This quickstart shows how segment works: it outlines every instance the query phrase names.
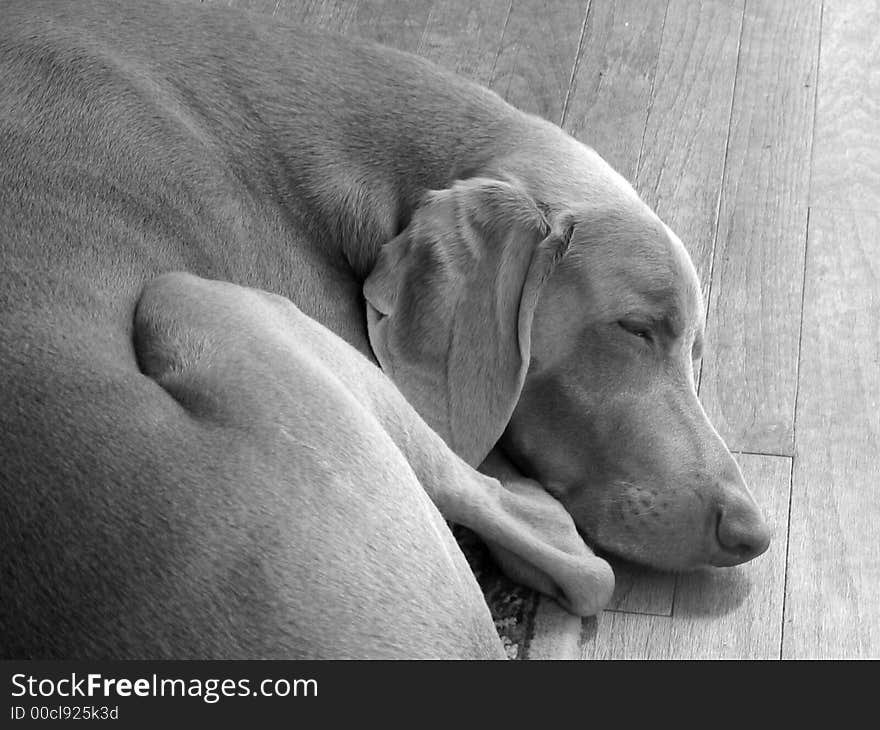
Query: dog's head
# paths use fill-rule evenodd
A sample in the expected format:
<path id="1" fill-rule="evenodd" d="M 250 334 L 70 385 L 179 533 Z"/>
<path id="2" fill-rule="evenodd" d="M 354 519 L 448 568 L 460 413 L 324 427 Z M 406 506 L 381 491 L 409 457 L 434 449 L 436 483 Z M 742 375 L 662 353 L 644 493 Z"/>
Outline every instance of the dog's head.
<path id="1" fill-rule="evenodd" d="M 655 567 L 678 569 L 706 565 L 734 565 L 761 554 L 769 542 L 768 530 L 732 456 L 708 420 L 697 398 L 693 371 L 703 345 L 704 304 L 697 275 L 682 242 L 635 196 L 621 196 L 619 200 L 549 215 L 516 183 L 474 178 L 427 196 L 404 232 L 385 246 L 365 287 L 370 338 L 378 360 L 421 414 L 463 458 L 476 466 L 497 442 L 526 475 L 539 481 L 566 506 L 580 529 L 595 546 Z"/>
<path id="2" fill-rule="evenodd" d="M 731 454 L 710 423 L 697 398 L 694 372 L 703 350 L 705 312 L 698 276 L 684 247 L 677 237 L 636 199 L 577 215 L 569 251 L 544 287 L 533 320 L 530 370 L 503 439 L 504 448 L 516 463 L 564 503 L 579 527 L 596 546 L 656 567 L 685 568 L 701 564 L 730 565 L 749 560 L 767 549 L 768 530 Z"/>

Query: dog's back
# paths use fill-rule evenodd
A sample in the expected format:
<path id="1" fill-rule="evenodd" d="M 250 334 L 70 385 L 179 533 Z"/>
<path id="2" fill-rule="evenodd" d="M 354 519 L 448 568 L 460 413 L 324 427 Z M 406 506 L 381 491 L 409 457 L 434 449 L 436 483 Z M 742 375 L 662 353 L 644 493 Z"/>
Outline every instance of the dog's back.
<path id="1" fill-rule="evenodd" d="M 295 577 L 307 569 L 334 572 L 315 550 L 290 553 L 307 517 L 273 462 L 261 463 L 240 428 L 226 429 L 198 420 L 142 372 L 132 341 L 135 306 L 144 284 L 163 271 L 182 270 L 293 295 L 309 315 L 321 316 L 335 286 L 356 289 L 355 279 L 328 278 L 327 247 L 357 215 L 336 222 L 329 207 L 333 200 L 364 217 L 360 228 L 344 231 L 376 246 L 399 225 L 393 195 L 344 201 L 345 177 L 358 167 L 349 154 L 345 169 L 338 167 L 339 135 L 362 124 L 370 91 L 350 76 L 358 61 L 379 64 L 381 72 L 417 88 L 410 70 L 376 50 L 303 34 L 292 37 L 262 21 L 174 5 L 28 2 L 5 2 L 0 40 L 0 425 L 0 571 L 3 577 L 0 628 L 6 657 L 267 656 L 314 655 L 305 614 L 312 598 L 297 594 Z M 388 654 L 432 654 L 443 628 L 419 645 L 384 646 Z M 360 96 L 350 115 L 329 107 L 336 84 Z M 252 494 L 272 495 L 272 514 L 290 518 L 263 521 Z M 404 586 L 382 586 L 373 607 L 402 600 Z M 429 616 L 433 597 L 427 588 L 412 615 Z M 462 637 L 463 655 L 487 649 Z M 422 176 L 441 178 L 453 172 L 416 168 Z M 235 514 L 244 528 L 233 529 L 223 514 Z M 361 590 L 375 590 L 375 577 L 357 583 Z M 434 85 L 453 95 L 457 81 Z M 398 128 L 394 144 L 407 144 L 405 130 Z M 363 605 L 365 596 L 356 592 L 344 600 Z M 377 123 L 391 145 L 392 129 Z M 404 645 L 418 632 L 402 633 Z"/>

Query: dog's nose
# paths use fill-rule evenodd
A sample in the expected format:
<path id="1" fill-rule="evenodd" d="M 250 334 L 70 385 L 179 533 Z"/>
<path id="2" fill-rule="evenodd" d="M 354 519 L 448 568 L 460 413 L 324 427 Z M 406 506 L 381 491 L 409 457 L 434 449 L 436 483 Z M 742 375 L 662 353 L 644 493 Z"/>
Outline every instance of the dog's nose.
<path id="1" fill-rule="evenodd" d="M 770 544 L 771 536 L 770 529 L 759 509 L 754 503 L 748 503 L 743 500 L 737 500 L 720 507 L 717 516 L 715 535 L 721 552 L 714 564 L 727 566 L 746 562 L 764 553 Z"/>

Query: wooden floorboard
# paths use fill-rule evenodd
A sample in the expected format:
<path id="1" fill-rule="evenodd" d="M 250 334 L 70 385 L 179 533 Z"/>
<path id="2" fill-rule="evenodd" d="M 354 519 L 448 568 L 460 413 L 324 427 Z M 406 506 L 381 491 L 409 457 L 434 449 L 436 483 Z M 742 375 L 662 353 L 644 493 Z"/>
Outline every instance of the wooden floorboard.
<path id="1" fill-rule="evenodd" d="M 573 136 L 592 147 L 630 182 L 635 180 L 659 53 L 666 8 L 665 0 L 624 0 L 620 2 L 606 2 L 595 0 L 590 4 L 585 26 L 583 49 L 574 78 L 563 126 Z"/>
<path id="2" fill-rule="evenodd" d="M 569 94 L 572 72 L 580 52 L 581 33 L 588 4 L 586 0 L 559 0 L 552 2 L 541 0 L 518 0 L 512 4 L 505 26 L 502 49 L 498 56 L 490 86 L 505 99 L 519 108 L 559 124 Z"/>
<path id="3" fill-rule="evenodd" d="M 358 0 L 351 23 L 345 28 L 345 32 L 410 52 L 417 52 L 423 39 L 433 3 L 429 0 Z"/>
<path id="4" fill-rule="evenodd" d="M 348 0 L 310 0 L 306 2 L 291 2 L 275 0 L 273 15 L 281 19 L 303 22 L 319 27 L 344 33 L 356 26 L 356 13 L 359 3 Z"/>
<path id="5" fill-rule="evenodd" d="M 293 21 L 321 27 L 338 32 L 345 32 L 352 23 L 358 3 L 350 0 L 300 0 L 296 1 L 282 0 L 207 0 L 216 4 L 224 4 L 253 12 L 272 16 L 288 22 Z"/>
<path id="6" fill-rule="evenodd" d="M 880 30 L 880 3 L 875 0 L 825 0 L 820 68 L 821 93 L 818 97 L 811 197 L 811 204 L 816 207 L 873 210 L 880 210 Z"/>
<path id="7" fill-rule="evenodd" d="M 426 28 L 418 49 L 419 54 L 453 71 L 485 85 L 491 84 L 496 69 L 511 5 L 511 0 L 489 0 L 475 4 L 464 0 L 446 0 L 433 3 Z"/>
<path id="8" fill-rule="evenodd" d="M 880 461 L 880 225 L 880 213 L 816 210 L 811 211 L 797 421 L 797 447 L 794 472 L 783 651 L 785 657 L 880 657 Z"/>
<path id="9" fill-rule="evenodd" d="M 722 178 L 737 65 L 744 1 L 716 0 L 670 0 L 666 14 L 661 45 L 635 186 L 642 197 L 677 234 L 688 249 L 700 276 L 704 292 L 708 291 Z"/>
<path id="10" fill-rule="evenodd" d="M 675 583 L 675 574 L 659 572 L 624 562 L 611 557 L 609 561 L 615 573 L 615 591 L 607 609 L 611 610 L 650 615 L 671 615 L 674 601 Z"/>
<path id="11" fill-rule="evenodd" d="M 821 12 L 819 0 L 749 0 L 746 5 L 723 187 L 707 325 L 709 347 L 703 363 L 700 394 L 708 414 L 727 444 L 736 450 L 792 454 L 794 407 L 812 137 Z"/>

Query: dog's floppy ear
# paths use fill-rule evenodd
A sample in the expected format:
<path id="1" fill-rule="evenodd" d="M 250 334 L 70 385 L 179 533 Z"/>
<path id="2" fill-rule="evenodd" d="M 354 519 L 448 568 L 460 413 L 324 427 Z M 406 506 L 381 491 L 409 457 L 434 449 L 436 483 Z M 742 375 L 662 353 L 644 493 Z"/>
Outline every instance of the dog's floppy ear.
<path id="1" fill-rule="evenodd" d="M 532 318 L 542 285 L 569 244 L 570 230 L 552 230 L 531 197 L 513 184 L 483 177 L 456 182 L 450 189 L 428 193 L 405 230 L 382 248 L 376 266 L 364 284 L 370 344 L 381 366 L 424 419 L 466 462 L 477 466 L 497 442 L 509 420 L 521 392 L 529 361 Z"/>

